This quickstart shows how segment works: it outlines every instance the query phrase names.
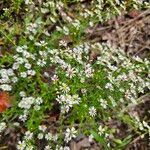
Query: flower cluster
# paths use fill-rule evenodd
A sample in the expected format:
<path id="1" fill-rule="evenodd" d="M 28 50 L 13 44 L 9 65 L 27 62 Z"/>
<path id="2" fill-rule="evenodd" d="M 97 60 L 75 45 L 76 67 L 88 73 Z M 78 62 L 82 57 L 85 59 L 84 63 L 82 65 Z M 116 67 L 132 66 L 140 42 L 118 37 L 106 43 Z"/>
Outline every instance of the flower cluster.
<path id="1" fill-rule="evenodd" d="M 12 84 L 17 82 L 18 79 L 15 74 L 13 69 L 9 68 L 10 69 L 0 69 L 0 89 L 4 91 L 11 91 L 12 89 Z"/>
<path id="2" fill-rule="evenodd" d="M 46 130 L 47 132 L 47 127 L 44 125 L 40 125 L 39 127 L 39 131 L 38 136 L 37 134 L 38 139 L 42 140 L 44 138 L 48 141 L 57 141 L 58 137 L 58 135 L 57 134 L 53 134 L 50 132 L 47 133 Z"/>
<path id="3" fill-rule="evenodd" d="M 76 137 L 76 134 L 77 132 L 73 126 L 71 129 L 67 128 L 65 134 L 65 139 L 64 140 L 68 143 L 71 139 Z"/>
<path id="4" fill-rule="evenodd" d="M 43 102 L 42 98 L 38 97 L 39 98 L 35 98 L 30 96 L 31 97 L 23 97 L 21 101 L 19 102 L 18 107 L 23 108 L 21 109 L 26 109 L 26 110 L 30 109 L 33 104 L 34 104 L 34 108 L 37 110 L 41 109 L 40 108 L 39 105 Z"/>
<path id="5" fill-rule="evenodd" d="M 8 55 L 7 61 L 2 55 L 0 74 L 0 91 L 7 91 L 14 100 L 11 107 L 6 110 L 2 115 L 2 122 L 0 124 L 0 133 L 3 135 L 6 128 L 12 125 L 16 127 L 22 126 L 23 130 L 16 146 L 17 150 L 32 150 L 36 149 L 53 150 L 70 150 L 69 143 L 72 139 L 78 137 L 77 133 L 85 134 L 85 136 L 89 137 L 89 141 L 97 140 L 101 142 L 103 149 L 107 148 L 114 149 L 127 144 L 128 140 L 124 139 L 120 142 L 116 142 L 115 136 L 117 129 L 108 127 L 110 120 L 114 118 L 119 122 L 126 124 L 130 130 L 128 134 L 136 133 L 136 135 L 143 136 L 150 134 L 150 128 L 146 117 L 141 117 L 132 116 L 130 112 L 126 111 L 129 106 L 140 104 L 139 96 L 143 95 L 150 90 L 150 63 L 148 59 L 142 59 L 137 56 L 128 57 L 122 49 L 113 47 L 108 43 L 102 43 L 91 40 L 87 40 L 85 34 L 89 27 L 97 26 L 97 23 L 106 21 L 115 15 L 120 14 L 122 9 L 126 11 L 126 7 L 127 3 L 116 0 L 114 1 L 93 0 L 86 2 L 82 0 L 67 1 L 45 0 L 44 2 L 40 1 L 24 0 L 25 8 L 27 12 L 22 33 L 18 42 L 12 47 L 14 51 Z M 143 6 L 140 1 L 130 0 L 131 3 L 134 8 Z M 42 146 L 39 148 L 36 143 Z M 133 129 L 130 127 L 132 122 Z"/>
<path id="6" fill-rule="evenodd" d="M 59 96 L 55 99 L 61 104 L 61 112 L 64 113 L 68 113 L 70 109 L 70 108 L 74 107 L 72 106 L 80 103 L 80 97 L 77 96 L 79 95 L 73 95 L 65 94 L 63 95 L 57 95 Z"/>
<path id="7" fill-rule="evenodd" d="M 29 131 L 26 131 L 24 135 L 24 140 L 23 141 L 19 141 L 17 145 L 17 149 L 20 150 L 25 150 L 23 149 L 32 150 L 35 148 L 31 145 L 33 144 L 30 144 L 30 140 L 31 142 L 33 138 L 33 133 Z"/>
<path id="8" fill-rule="evenodd" d="M 39 111 L 40 110 L 40 106 L 43 102 L 43 99 L 39 97 L 35 98 L 31 96 L 30 97 L 26 97 L 24 92 L 23 91 L 19 94 L 22 96 L 23 96 L 20 102 L 18 103 L 18 107 L 22 109 L 23 109 L 23 114 L 19 116 L 19 119 L 24 122 L 27 120 L 27 117 L 31 108 L 32 108 L 36 111 Z"/>

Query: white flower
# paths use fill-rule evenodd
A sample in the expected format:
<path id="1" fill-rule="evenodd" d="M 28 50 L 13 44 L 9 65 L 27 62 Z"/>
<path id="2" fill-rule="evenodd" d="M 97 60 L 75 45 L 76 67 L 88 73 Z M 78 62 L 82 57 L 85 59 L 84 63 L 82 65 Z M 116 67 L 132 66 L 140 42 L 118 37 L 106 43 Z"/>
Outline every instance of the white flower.
<path id="1" fill-rule="evenodd" d="M 0 89 L 2 89 L 4 91 L 11 91 L 12 90 L 12 86 L 7 84 L 2 84 L 1 86 L 0 84 Z"/>
<path id="2" fill-rule="evenodd" d="M 14 122 L 13 125 L 17 127 L 21 126 L 20 125 L 20 123 L 18 122 Z"/>
<path id="3" fill-rule="evenodd" d="M 56 26 L 56 30 L 58 31 L 62 31 L 62 28 L 58 26 Z"/>
<path id="4" fill-rule="evenodd" d="M 35 100 L 35 103 L 38 105 L 42 104 L 43 100 L 41 97 L 37 97 Z"/>
<path id="5" fill-rule="evenodd" d="M 22 91 L 18 94 L 22 97 L 25 97 L 26 95 L 27 94 L 23 91 Z"/>
<path id="6" fill-rule="evenodd" d="M 88 78 L 93 76 L 94 69 L 92 68 L 90 64 L 84 64 L 85 74 L 86 78 L 87 76 Z"/>
<path id="7" fill-rule="evenodd" d="M 5 122 L 1 122 L 0 125 L 0 134 L 4 129 L 5 131 L 6 126 L 7 127 Z"/>
<path id="8" fill-rule="evenodd" d="M 17 70 L 19 67 L 19 63 L 17 62 L 15 62 L 12 67 L 13 70 Z"/>
<path id="9" fill-rule="evenodd" d="M 71 129 L 67 128 L 65 134 L 65 139 L 64 140 L 68 143 L 71 139 L 76 137 L 76 134 L 77 132 L 73 126 Z"/>
<path id="10" fill-rule="evenodd" d="M 108 105 L 106 100 L 100 99 L 99 102 L 100 100 L 100 104 L 105 110 L 107 108 L 107 104 Z"/>
<path id="11" fill-rule="evenodd" d="M 44 136 L 43 133 L 39 133 L 38 135 L 38 139 L 43 139 Z"/>
<path id="12" fill-rule="evenodd" d="M 52 147 L 48 145 L 43 149 L 46 150 L 53 150 L 50 148 Z"/>
<path id="13" fill-rule="evenodd" d="M 40 125 L 39 128 L 39 130 L 45 132 L 47 128 L 45 125 Z"/>
<path id="14" fill-rule="evenodd" d="M 51 77 L 51 79 L 53 82 L 57 82 L 58 80 L 58 76 L 57 75 L 53 75 L 55 76 Z"/>
<path id="15" fill-rule="evenodd" d="M 11 79 L 13 83 L 16 83 L 18 80 L 18 78 L 16 77 L 14 77 Z"/>
<path id="16" fill-rule="evenodd" d="M 62 113 L 66 113 L 70 110 L 69 109 L 73 107 L 73 105 L 78 104 L 79 104 L 79 103 L 81 99 L 77 94 L 73 95 L 65 94 L 66 95 L 61 95 L 56 98 L 57 101 L 61 104 L 62 104 L 61 109 L 61 111 Z"/>
<path id="17" fill-rule="evenodd" d="M 97 133 L 101 136 L 103 134 L 104 134 L 105 129 L 101 127 L 103 126 L 100 125 L 98 129 L 100 131 Z"/>
<path id="18" fill-rule="evenodd" d="M 54 135 L 53 136 L 53 141 L 57 141 L 58 137 L 58 135 L 56 134 Z"/>
<path id="19" fill-rule="evenodd" d="M 91 28 L 94 24 L 94 23 L 90 21 L 89 24 Z"/>
<path id="20" fill-rule="evenodd" d="M 43 76 L 44 74 L 44 78 L 45 76 L 46 78 L 50 77 L 49 73 L 48 72 L 44 72 Z"/>
<path id="21" fill-rule="evenodd" d="M 63 32 L 66 36 L 67 35 L 69 34 L 69 30 L 65 25 L 63 28 Z"/>
<path id="22" fill-rule="evenodd" d="M 56 98 L 56 99 L 59 103 L 63 105 L 64 106 L 60 106 L 62 107 L 61 111 L 63 112 L 67 112 L 70 110 L 68 109 L 74 106 L 72 105 L 79 104 L 81 98 L 77 95 L 72 95 L 72 96 L 68 94 L 64 94 L 66 95 L 61 95 Z"/>
<path id="23" fill-rule="evenodd" d="M 109 96 L 107 97 L 109 98 L 111 102 L 113 107 L 117 106 L 117 104 L 115 100 L 114 101 L 113 97 Z"/>
<path id="24" fill-rule="evenodd" d="M 36 111 L 40 110 L 40 106 L 39 105 L 35 105 L 34 108 Z"/>
<path id="25" fill-rule="evenodd" d="M 31 105 L 35 102 L 35 98 L 31 97 L 23 97 L 21 101 L 19 102 L 18 107 L 26 109 L 30 109 Z"/>
<path id="26" fill-rule="evenodd" d="M 90 116 L 94 117 L 96 114 L 96 110 L 94 106 L 93 106 L 89 108 L 89 112 Z"/>
<path id="27" fill-rule="evenodd" d="M 80 82 L 83 83 L 85 82 L 85 78 L 81 77 L 83 78 L 80 78 Z"/>
<path id="28" fill-rule="evenodd" d="M 25 0 L 25 4 L 28 5 L 30 2 L 30 0 Z"/>
<path id="29" fill-rule="evenodd" d="M 7 70 L 5 69 L 1 69 L 0 72 L 1 76 L 6 76 L 7 74 Z"/>
<path id="30" fill-rule="evenodd" d="M 13 69 L 9 68 L 7 71 L 8 76 L 13 76 L 14 74 Z"/>
<path id="31" fill-rule="evenodd" d="M 67 84 L 63 83 L 62 83 L 60 87 L 60 90 L 65 93 L 68 93 L 70 90 L 69 86 Z"/>
<path id="32" fill-rule="evenodd" d="M 37 73 L 33 70 L 27 70 L 27 74 L 33 76 Z"/>
<path id="33" fill-rule="evenodd" d="M 28 111 L 26 110 L 25 109 L 23 115 L 21 115 L 20 114 L 19 119 L 24 122 L 27 120 Z"/>
<path id="34" fill-rule="evenodd" d="M 71 149 L 67 146 L 66 146 L 62 149 L 65 150 L 69 150 Z"/>
<path id="35" fill-rule="evenodd" d="M 30 69 L 31 68 L 31 64 L 27 63 L 24 64 L 26 65 L 24 65 L 26 69 Z"/>
<path id="36" fill-rule="evenodd" d="M 61 46 L 67 47 L 65 46 L 67 46 L 67 42 L 62 40 L 59 42 L 60 47 Z"/>
<path id="37" fill-rule="evenodd" d="M 9 77 L 6 72 L 1 71 L 4 69 L 1 69 L 0 72 L 1 77 L 0 82 L 3 83 L 9 83 L 10 81 Z"/>
<path id="38" fill-rule="evenodd" d="M 71 100 L 73 101 L 72 104 L 79 104 L 79 103 L 81 99 L 77 94 L 73 94 L 75 95 L 72 95 L 72 99 Z"/>
<path id="39" fill-rule="evenodd" d="M 31 145 L 27 145 L 26 150 L 33 150 L 35 148 Z"/>
<path id="40" fill-rule="evenodd" d="M 39 51 L 39 55 L 40 54 L 42 58 L 47 58 L 47 52 L 43 51 Z"/>
<path id="41" fill-rule="evenodd" d="M 65 105 L 63 106 L 61 106 L 61 113 L 64 114 L 69 112 L 70 108 L 69 106 Z"/>
<path id="42" fill-rule="evenodd" d="M 5 84 L 6 83 L 10 83 L 10 80 L 8 76 L 7 75 L 3 76 L 5 75 L 1 75 L 2 77 L 0 80 L 1 83 Z"/>
<path id="43" fill-rule="evenodd" d="M 41 8 L 41 12 L 44 14 L 49 12 L 49 9 L 45 8 Z"/>
<path id="44" fill-rule="evenodd" d="M 19 118 L 22 122 L 25 122 L 27 119 L 27 115 L 23 114 L 24 115 L 20 115 Z"/>
<path id="45" fill-rule="evenodd" d="M 39 59 L 37 62 L 37 65 L 42 67 L 46 65 L 46 61 L 44 60 Z"/>
<path id="46" fill-rule="evenodd" d="M 28 46 L 27 48 L 27 45 L 23 45 L 22 48 L 26 50 L 27 50 Z"/>
<path id="47" fill-rule="evenodd" d="M 94 138 L 92 134 L 88 137 L 89 142 L 93 142 L 93 138 Z"/>
<path id="48" fill-rule="evenodd" d="M 73 78 L 71 77 L 75 76 L 76 71 L 75 70 L 74 68 L 71 68 L 70 64 L 67 68 L 66 72 L 66 76 L 70 78 Z"/>
<path id="49" fill-rule="evenodd" d="M 16 50 L 18 53 L 22 53 L 23 51 L 22 47 L 18 46 L 16 49 Z"/>
<path id="50" fill-rule="evenodd" d="M 105 86 L 106 89 L 113 90 L 113 87 L 111 83 L 107 83 Z"/>
<path id="51" fill-rule="evenodd" d="M 21 72 L 20 75 L 22 78 L 26 78 L 27 77 L 27 73 L 25 72 Z"/>
<path id="52" fill-rule="evenodd" d="M 138 124 L 140 130 L 143 131 L 144 129 L 143 125 L 140 121 Z"/>
<path id="53" fill-rule="evenodd" d="M 23 52 L 23 56 L 26 58 L 30 58 L 31 56 L 31 54 L 25 50 Z"/>
<path id="54" fill-rule="evenodd" d="M 43 41 L 39 41 L 41 42 L 36 42 L 35 45 L 38 46 L 46 46 L 47 44 L 47 42 Z M 44 51 L 39 51 L 39 53 L 42 57 L 43 53 L 45 53 L 45 51 Z"/>
<path id="55" fill-rule="evenodd" d="M 21 57 L 17 57 L 16 60 L 18 64 L 22 64 L 26 61 L 27 61 L 25 58 Z"/>
<path id="56" fill-rule="evenodd" d="M 51 133 L 50 132 L 46 134 L 45 137 L 46 140 L 52 140 L 53 137 Z"/>
<path id="57" fill-rule="evenodd" d="M 25 139 L 27 140 L 31 140 L 33 136 L 33 133 L 29 131 L 25 132 Z"/>
<path id="58" fill-rule="evenodd" d="M 76 27 L 77 31 L 80 27 L 80 21 L 76 19 L 77 20 L 73 20 L 75 21 L 71 24 L 75 27 Z"/>
<path id="59" fill-rule="evenodd" d="M 86 94 L 87 90 L 85 89 L 81 89 L 82 94 Z"/>
<path id="60" fill-rule="evenodd" d="M 23 142 L 19 141 L 17 147 L 18 150 L 25 150 L 26 146 L 26 145 L 25 141 L 21 141 Z"/>

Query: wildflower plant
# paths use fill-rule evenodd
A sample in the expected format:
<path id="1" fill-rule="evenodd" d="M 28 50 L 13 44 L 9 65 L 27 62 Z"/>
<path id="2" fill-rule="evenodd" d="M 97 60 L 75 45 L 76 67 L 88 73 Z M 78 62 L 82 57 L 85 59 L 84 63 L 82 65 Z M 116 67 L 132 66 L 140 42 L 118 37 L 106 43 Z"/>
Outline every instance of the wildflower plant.
<path id="1" fill-rule="evenodd" d="M 98 21 L 102 22 L 111 18 L 111 15 L 118 15 L 122 8 L 126 9 L 124 3 L 118 4 L 120 2 L 111 0 L 107 2 L 109 6 L 104 12 L 105 4 L 103 1 L 92 1 L 88 7 L 82 11 L 85 6 L 80 4 L 77 9 L 81 10 L 77 18 L 72 17 L 67 14 L 67 10 L 69 10 L 68 4 L 72 3 L 72 1 L 57 1 L 45 1 L 37 7 L 33 0 L 26 0 L 24 5 L 27 10 L 27 14 L 25 18 L 23 30 L 19 42 L 14 44 L 11 53 L 6 53 L 0 59 L 0 91 L 7 92 L 11 95 L 11 107 L 1 114 L 0 129 L 1 138 L 5 134 L 5 130 L 13 124 L 17 125 L 17 128 L 23 128 L 22 135 L 16 144 L 16 148 L 21 150 L 28 149 L 38 149 L 37 143 L 45 141 L 44 150 L 49 149 L 69 150 L 69 142 L 82 134 L 98 142 L 106 149 L 123 148 L 131 141 L 133 137 L 128 135 L 122 139 L 119 140 L 116 135 L 117 131 L 116 127 L 110 127 L 109 124 L 112 119 L 117 120 L 127 126 L 130 130 L 129 134 L 132 132 L 140 136 L 147 136 L 150 132 L 150 127 L 145 118 L 141 118 L 137 115 L 130 114 L 128 108 L 133 105 L 138 105 L 140 102 L 139 95 L 145 94 L 150 88 L 150 78 L 149 73 L 150 63 L 148 59 L 142 59 L 138 57 L 132 57 L 126 56 L 125 52 L 119 48 L 115 48 L 106 43 L 94 42 L 87 41 L 84 37 L 84 31 L 89 25 L 92 26 Z M 96 50 L 99 54 L 96 59 L 90 59 L 90 52 Z M 50 33 L 46 27 L 48 25 L 50 26 L 55 24 L 55 31 Z M 63 36 L 69 36 L 72 44 L 68 44 L 68 41 L 63 40 Z M 53 113 L 57 116 L 54 122 L 48 120 Z M 142 5 L 134 1 L 133 5 L 139 7 L 145 7 L 145 3 Z M 60 16 L 62 17 L 63 23 L 60 22 Z M 82 1 L 73 1 L 78 4 Z M 57 128 L 52 127 L 53 123 Z"/>

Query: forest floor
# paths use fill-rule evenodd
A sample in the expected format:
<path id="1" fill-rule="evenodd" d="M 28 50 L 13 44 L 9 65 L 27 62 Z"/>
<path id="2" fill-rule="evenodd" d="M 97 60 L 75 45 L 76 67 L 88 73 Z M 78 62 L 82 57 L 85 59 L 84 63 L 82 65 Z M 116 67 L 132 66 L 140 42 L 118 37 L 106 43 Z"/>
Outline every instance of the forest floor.
<path id="1" fill-rule="evenodd" d="M 89 0 L 77 1 L 50 1 L 37 0 L 33 1 L 27 0 L 11 1 L 9 2 L 4 0 L 0 2 L 0 150 L 6 149 L 11 150 L 17 149 L 26 150 L 32 149 L 43 150 L 80 150 L 84 149 L 91 150 L 150 150 L 150 96 L 149 92 L 150 88 L 150 65 L 149 61 L 150 55 L 150 3 L 138 3 L 133 0 L 122 3 L 117 1 L 111 1 L 102 2 Z"/>

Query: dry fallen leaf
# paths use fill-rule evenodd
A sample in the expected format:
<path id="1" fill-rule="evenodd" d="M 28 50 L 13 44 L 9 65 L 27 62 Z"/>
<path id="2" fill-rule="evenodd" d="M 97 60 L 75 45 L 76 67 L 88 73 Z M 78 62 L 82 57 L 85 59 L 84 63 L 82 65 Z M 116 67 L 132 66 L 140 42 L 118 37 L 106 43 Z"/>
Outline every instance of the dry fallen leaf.
<path id="1" fill-rule="evenodd" d="M 12 105 L 10 103 L 10 98 L 9 93 L 5 92 L 0 92 L 0 112 L 3 112 Z"/>
<path id="2" fill-rule="evenodd" d="M 90 60 L 93 60 L 91 61 L 96 60 L 97 57 L 100 56 L 100 51 L 96 50 L 91 50 L 90 55 Z"/>
<path id="3" fill-rule="evenodd" d="M 68 35 L 66 35 L 62 37 L 61 40 L 62 41 L 64 41 L 68 46 L 68 44 L 72 44 L 73 42 L 72 37 Z"/>
<path id="4" fill-rule="evenodd" d="M 4 45 L 4 43 L 2 39 L 0 37 L 0 45 Z"/>

